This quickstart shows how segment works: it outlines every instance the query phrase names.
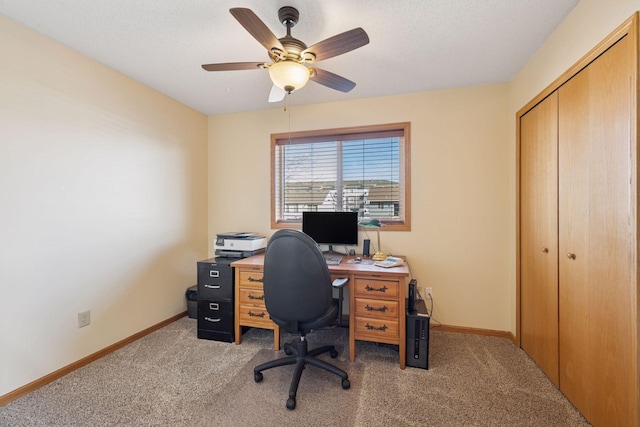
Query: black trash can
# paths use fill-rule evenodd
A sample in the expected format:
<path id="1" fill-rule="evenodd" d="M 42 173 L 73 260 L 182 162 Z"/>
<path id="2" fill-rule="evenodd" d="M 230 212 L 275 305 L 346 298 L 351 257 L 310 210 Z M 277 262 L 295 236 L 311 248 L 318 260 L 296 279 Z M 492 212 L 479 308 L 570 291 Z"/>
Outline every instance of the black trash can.
<path id="1" fill-rule="evenodd" d="M 198 298 L 197 285 L 187 288 L 185 296 L 186 296 L 188 317 L 193 319 L 197 319 L 197 300 Z"/>

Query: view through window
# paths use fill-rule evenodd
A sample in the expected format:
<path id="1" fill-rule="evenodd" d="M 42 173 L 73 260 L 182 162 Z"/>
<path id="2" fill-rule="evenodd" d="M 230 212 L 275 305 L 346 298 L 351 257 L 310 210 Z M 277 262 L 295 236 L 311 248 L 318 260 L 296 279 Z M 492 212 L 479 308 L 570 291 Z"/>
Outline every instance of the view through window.
<path id="1" fill-rule="evenodd" d="M 280 134 L 272 135 L 272 227 L 277 228 L 289 227 L 300 222 L 304 211 L 349 211 L 358 212 L 360 217 L 377 218 L 384 224 L 387 230 L 410 230 L 409 211 L 409 133 L 410 123 L 397 123 L 384 125 Z"/>

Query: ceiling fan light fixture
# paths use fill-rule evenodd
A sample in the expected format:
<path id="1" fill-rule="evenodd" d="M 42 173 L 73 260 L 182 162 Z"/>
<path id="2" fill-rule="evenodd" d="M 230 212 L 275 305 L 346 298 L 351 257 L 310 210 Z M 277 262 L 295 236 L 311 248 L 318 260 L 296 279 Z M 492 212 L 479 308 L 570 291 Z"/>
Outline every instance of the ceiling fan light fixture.
<path id="1" fill-rule="evenodd" d="M 269 74 L 273 84 L 290 93 L 305 86 L 309 79 L 310 75 L 309 69 L 304 65 L 294 61 L 288 60 L 273 63 L 269 68 Z"/>

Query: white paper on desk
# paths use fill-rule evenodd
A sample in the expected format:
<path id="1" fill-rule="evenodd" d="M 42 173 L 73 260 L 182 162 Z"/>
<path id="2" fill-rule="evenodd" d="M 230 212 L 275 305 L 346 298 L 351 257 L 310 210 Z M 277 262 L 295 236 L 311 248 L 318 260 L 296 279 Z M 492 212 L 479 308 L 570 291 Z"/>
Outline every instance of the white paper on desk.
<path id="1" fill-rule="evenodd" d="M 381 267 L 388 268 L 403 265 L 404 261 L 400 258 L 393 257 L 389 256 L 385 260 L 376 262 L 375 265 Z"/>

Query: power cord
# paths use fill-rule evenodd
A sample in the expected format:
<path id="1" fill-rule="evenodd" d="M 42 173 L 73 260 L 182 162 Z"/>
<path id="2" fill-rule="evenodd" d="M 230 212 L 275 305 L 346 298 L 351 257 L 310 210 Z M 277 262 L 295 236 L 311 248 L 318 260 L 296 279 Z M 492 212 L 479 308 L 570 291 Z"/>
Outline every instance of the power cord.
<path id="1" fill-rule="evenodd" d="M 424 301 L 426 310 L 431 322 L 435 322 L 437 324 L 433 326 L 441 326 L 441 322 L 434 318 L 433 316 L 434 304 L 434 300 L 431 294 L 432 293 L 427 294 L 428 300 L 429 298 L 430 305 L 431 306 L 427 307 L 426 301 L 422 296 L 418 289 L 416 289 L 416 292 L 418 297 L 418 301 Z"/>

